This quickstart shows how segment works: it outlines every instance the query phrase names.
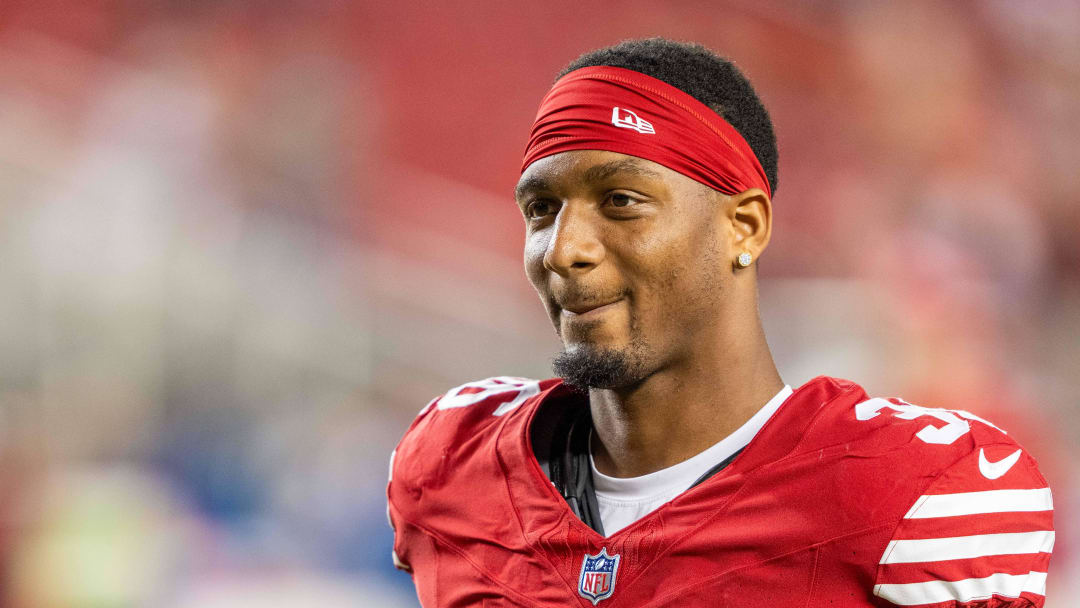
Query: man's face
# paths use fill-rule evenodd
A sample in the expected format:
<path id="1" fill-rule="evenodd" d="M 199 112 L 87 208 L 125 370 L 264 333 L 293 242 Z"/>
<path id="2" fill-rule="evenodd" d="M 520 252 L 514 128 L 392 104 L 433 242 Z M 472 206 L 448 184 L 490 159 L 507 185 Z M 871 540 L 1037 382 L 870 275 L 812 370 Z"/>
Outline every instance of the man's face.
<path id="1" fill-rule="evenodd" d="M 525 267 L 528 278 L 540 296 L 565 347 L 555 362 L 556 372 L 572 384 L 604 388 L 632 386 L 660 370 L 688 359 L 701 330 L 720 321 L 725 313 L 724 294 L 731 279 L 730 222 L 724 222 L 723 195 L 657 163 L 617 153 L 601 151 L 569 151 L 541 159 L 530 166 L 518 182 L 516 197 L 526 221 Z"/>

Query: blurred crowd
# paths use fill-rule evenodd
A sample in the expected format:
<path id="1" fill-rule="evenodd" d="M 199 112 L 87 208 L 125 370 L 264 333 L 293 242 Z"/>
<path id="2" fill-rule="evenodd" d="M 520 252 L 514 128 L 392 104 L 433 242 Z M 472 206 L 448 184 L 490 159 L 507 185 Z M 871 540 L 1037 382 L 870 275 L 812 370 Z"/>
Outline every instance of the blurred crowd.
<path id="1" fill-rule="evenodd" d="M 523 225 L 511 193 L 536 105 L 559 69 L 581 52 L 626 38 L 656 35 L 701 42 L 734 59 L 752 79 L 773 117 L 781 149 L 773 244 L 761 260 L 762 316 L 782 375 L 792 386 L 827 373 L 921 405 L 971 410 L 1009 430 L 1038 459 L 1054 490 L 1058 539 L 1048 582 L 1048 608 L 1063 608 L 1080 595 L 1080 560 L 1074 548 L 1080 505 L 1080 406 L 1080 5 L 1069 0 L 887 3 L 847 0 L 789 3 L 750 0 L 600 3 L 222 2 L 92 0 L 0 4 L 0 607 L 79 607 L 416 606 L 409 577 L 392 569 L 384 493 L 389 453 L 417 411 L 434 395 L 466 381 L 496 375 L 546 377 L 558 343 L 520 268 Z"/>

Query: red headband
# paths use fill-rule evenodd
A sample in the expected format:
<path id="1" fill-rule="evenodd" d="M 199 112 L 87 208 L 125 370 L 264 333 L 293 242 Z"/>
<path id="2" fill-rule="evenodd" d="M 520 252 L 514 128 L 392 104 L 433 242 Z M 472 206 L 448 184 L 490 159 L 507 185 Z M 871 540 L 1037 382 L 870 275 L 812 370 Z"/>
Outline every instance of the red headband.
<path id="1" fill-rule="evenodd" d="M 771 196 L 768 180 L 758 159 L 741 135 L 717 114 L 692 96 L 662 81 L 628 69 L 606 66 L 595 66 L 574 70 L 556 82 L 541 102 L 522 164 L 522 173 L 532 163 L 541 158 L 569 150 L 605 150 L 634 156 L 658 163 L 725 194 L 735 194 L 757 187 Z"/>

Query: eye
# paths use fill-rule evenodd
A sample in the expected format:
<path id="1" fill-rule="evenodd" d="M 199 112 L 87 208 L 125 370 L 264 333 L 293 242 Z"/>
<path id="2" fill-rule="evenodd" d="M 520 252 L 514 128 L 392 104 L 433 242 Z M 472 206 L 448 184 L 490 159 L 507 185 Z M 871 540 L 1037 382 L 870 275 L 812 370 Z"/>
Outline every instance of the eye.
<path id="1" fill-rule="evenodd" d="M 637 197 L 626 192 L 612 192 L 606 195 L 606 202 L 616 208 L 626 208 L 638 204 L 641 200 Z"/>
<path id="2" fill-rule="evenodd" d="M 546 216 L 555 212 L 555 204 L 553 201 L 545 199 L 538 199 L 527 203 L 525 210 L 525 216 L 529 219 L 534 219 Z"/>

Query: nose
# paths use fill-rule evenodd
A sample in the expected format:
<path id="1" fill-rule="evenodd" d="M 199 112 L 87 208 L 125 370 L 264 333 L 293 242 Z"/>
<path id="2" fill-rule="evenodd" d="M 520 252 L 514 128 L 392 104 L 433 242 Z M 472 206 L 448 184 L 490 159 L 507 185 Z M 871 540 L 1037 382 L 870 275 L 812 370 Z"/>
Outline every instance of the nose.
<path id="1" fill-rule="evenodd" d="M 556 216 L 543 258 L 543 263 L 545 268 L 561 276 L 566 277 L 576 274 L 583 274 L 595 267 L 603 260 L 604 248 L 598 236 L 596 223 L 589 205 L 568 203 L 563 205 Z"/>

